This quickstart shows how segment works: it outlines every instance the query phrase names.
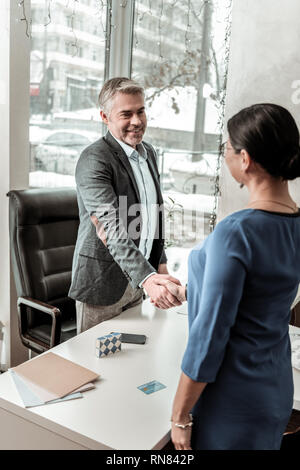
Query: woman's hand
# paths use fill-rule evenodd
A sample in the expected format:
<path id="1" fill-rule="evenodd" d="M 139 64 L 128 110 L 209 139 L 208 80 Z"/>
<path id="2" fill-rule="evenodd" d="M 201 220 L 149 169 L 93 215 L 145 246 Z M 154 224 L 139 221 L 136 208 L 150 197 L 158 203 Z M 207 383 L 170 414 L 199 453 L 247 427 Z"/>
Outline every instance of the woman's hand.
<path id="1" fill-rule="evenodd" d="M 180 428 L 175 426 L 175 425 L 172 421 L 171 439 L 173 443 L 176 450 L 192 450 L 191 445 L 191 437 L 192 427 L 188 427 L 185 429 Z"/>
<path id="2" fill-rule="evenodd" d="M 185 286 L 179 285 L 176 284 L 170 281 L 165 282 L 165 286 L 171 294 L 177 298 L 180 302 L 182 302 L 186 301 L 185 290 L 186 289 Z"/>
<path id="3" fill-rule="evenodd" d="M 176 450 L 191 450 L 191 440 L 192 426 L 187 426 L 183 429 L 174 425 L 177 423 L 183 425 L 185 425 L 192 422 L 193 418 L 191 414 L 191 411 L 205 388 L 207 384 L 202 382 L 196 382 L 189 377 L 182 371 L 179 381 L 172 409 L 171 421 L 172 423 L 171 438 Z"/>

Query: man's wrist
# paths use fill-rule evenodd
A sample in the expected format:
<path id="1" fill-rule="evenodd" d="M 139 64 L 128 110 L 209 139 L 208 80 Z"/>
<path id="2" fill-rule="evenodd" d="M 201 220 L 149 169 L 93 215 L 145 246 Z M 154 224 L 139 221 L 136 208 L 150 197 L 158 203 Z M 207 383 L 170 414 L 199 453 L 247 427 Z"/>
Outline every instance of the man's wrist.
<path id="1" fill-rule="evenodd" d="M 153 272 L 149 274 L 139 283 L 139 287 L 142 288 L 145 281 L 150 277 L 156 274 L 157 274 L 154 270 Z"/>

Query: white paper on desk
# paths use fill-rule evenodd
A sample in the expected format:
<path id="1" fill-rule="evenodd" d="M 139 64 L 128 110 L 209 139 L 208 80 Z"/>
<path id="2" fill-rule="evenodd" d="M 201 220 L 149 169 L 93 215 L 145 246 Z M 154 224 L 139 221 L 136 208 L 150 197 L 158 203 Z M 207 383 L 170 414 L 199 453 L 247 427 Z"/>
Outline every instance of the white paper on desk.
<path id="1" fill-rule="evenodd" d="M 74 392 L 62 398 L 46 402 L 41 400 L 41 398 L 35 395 L 33 391 L 28 386 L 14 371 L 10 369 L 10 373 L 14 383 L 21 398 L 26 408 L 44 405 L 78 398 L 82 398 L 82 394 L 79 392 Z M 82 386 L 81 389 L 85 389 Z M 90 385 L 92 384 L 87 384 Z"/>
<path id="2" fill-rule="evenodd" d="M 22 383 L 39 401 L 41 404 L 45 404 L 47 402 L 58 399 L 56 395 L 50 392 L 35 384 L 29 380 L 21 376 L 13 370 L 12 371 L 15 377 L 17 377 L 18 381 L 18 383 Z"/>

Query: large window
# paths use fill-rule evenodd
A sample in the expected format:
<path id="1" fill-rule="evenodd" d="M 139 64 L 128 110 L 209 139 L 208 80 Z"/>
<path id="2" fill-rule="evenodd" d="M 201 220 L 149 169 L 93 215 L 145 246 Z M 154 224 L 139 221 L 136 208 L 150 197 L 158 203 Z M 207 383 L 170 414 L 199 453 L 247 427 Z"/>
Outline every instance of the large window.
<path id="1" fill-rule="evenodd" d="M 215 203 L 215 176 L 218 154 L 220 127 L 219 123 L 224 71 L 225 40 L 229 3 L 224 1 L 186 0 L 179 1 L 169 0 L 136 0 L 132 64 L 132 76 L 145 86 L 147 100 L 148 128 L 146 137 L 158 150 L 162 185 L 166 207 L 166 237 L 169 245 L 168 254 L 171 270 L 180 277 L 186 277 L 186 256 L 193 245 L 203 240 L 210 230 L 210 216 Z"/>
<path id="2" fill-rule="evenodd" d="M 31 0 L 32 17 L 31 80 L 30 92 L 31 100 L 30 135 L 31 153 L 30 186 L 59 186 L 74 185 L 74 170 L 81 151 L 103 133 L 97 106 L 98 93 L 108 72 L 105 68 L 108 56 L 114 64 L 114 54 L 118 55 L 133 25 L 132 50 L 126 49 L 131 56 L 132 69 L 130 75 L 145 87 L 148 121 L 148 129 L 145 137 L 157 150 L 166 210 L 166 236 L 169 257 L 172 261 L 173 271 L 183 278 L 186 274 L 186 257 L 191 247 L 204 239 L 210 230 L 210 215 L 216 203 L 215 178 L 220 137 L 220 104 L 223 97 L 224 60 L 230 0 L 131 0 L 118 2 L 114 0 Z M 128 71 L 116 72 L 110 69 L 110 77 L 116 74 L 129 75 Z M 133 12 L 132 16 L 123 14 L 125 10 Z M 185 271 L 180 273 L 183 266 Z"/>
<path id="3" fill-rule="evenodd" d="M 74 171 L 78 157 L 83 148 L 98 138 L 101 131 L 100 117 L 96 107 L 98 94 L 104 79 L 106 4 L 97 0 L 31 0 L 32 27 L 31 48 L 30 87 L 30 186 L 63 186 L 74 185 Z"/>

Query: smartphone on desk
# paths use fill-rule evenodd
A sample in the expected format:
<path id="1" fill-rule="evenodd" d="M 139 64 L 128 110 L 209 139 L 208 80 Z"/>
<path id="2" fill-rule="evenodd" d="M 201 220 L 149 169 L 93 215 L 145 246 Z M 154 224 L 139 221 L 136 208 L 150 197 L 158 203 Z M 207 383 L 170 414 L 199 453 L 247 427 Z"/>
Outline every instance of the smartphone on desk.
<path id="1" fill-rule="evenodd" d="M 145 344 L 146 340 L 146 336 L 145 335 L 135 334 L 121 333 L 121 342 L 125 343 L 138 344 Z M 112 331 L 111 333 L 113 333 Z"/>

